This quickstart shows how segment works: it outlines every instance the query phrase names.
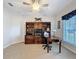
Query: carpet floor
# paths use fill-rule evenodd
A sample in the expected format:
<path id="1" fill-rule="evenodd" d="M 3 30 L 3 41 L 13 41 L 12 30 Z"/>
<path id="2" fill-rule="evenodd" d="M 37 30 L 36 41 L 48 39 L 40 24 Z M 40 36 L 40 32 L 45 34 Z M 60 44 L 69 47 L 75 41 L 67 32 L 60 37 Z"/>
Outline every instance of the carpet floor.
<path id="1" fill-rule="evenodd" d="M 52 49 L 48 54 L 46 49 L 44 50 L 42 46 L 42 44 L 26 44 L 26 45 L 23 43 L 17 43 L 19 44 L 15 44 L 8 47 L 3 50 L 3 59 L 76 59 L 76 54 L 75 54 L 63 47 L 62 46 L 62 50 L 61 53 L 57 53 L 59 52 L 58 47 L 59 46 L 55 43 L 52 44 Z"/>

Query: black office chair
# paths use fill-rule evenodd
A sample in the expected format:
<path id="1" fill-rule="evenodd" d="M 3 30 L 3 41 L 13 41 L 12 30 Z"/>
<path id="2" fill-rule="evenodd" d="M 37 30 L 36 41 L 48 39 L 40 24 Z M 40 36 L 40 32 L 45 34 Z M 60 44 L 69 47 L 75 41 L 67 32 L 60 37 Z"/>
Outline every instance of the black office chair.
<path id="1" fill-rule="evenodd" d="M 45 50 L 48 46 L 51 51 L 51 46 L 49 46 L 48 42 L 48 38 L 44 37 L 44 31 L 42 31 L 42 40 L 44 44 L 44 45 L 41 46 L 45 48 L 42 48 Z"/>
<path id="2" fill-rule="evenodd" d="M 42 49 L 46 50 L 44 49 L 49 48 L 50 51 L 52 47 L 52 45 L 51 47 L 49 43 L 51 42 L 48 42 L 48 38 L 43 37 L 45 38 L 43 38 L 44 43 L 45 44 L 41 46 L 45 48 Z"/>

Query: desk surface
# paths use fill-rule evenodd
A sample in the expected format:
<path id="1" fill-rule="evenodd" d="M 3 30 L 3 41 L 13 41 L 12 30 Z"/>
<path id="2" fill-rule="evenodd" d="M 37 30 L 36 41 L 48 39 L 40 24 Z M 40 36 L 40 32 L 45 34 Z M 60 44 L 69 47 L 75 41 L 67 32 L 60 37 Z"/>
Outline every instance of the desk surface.
<path id="1" fill-rule="evenodd" d="M 58 37 L 51 37 L 51 40 L 54 41 L 60 41 L 62 40 Z"/>

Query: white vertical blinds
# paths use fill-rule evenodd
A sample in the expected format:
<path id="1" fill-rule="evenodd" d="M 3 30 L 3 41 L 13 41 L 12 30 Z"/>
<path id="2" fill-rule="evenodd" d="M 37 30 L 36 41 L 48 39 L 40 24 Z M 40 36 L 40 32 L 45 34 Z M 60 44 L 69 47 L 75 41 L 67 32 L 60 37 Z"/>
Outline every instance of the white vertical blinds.
<path id="1" fill-rule="evenodd" d="M 63 40 L 75 46 L 76 46 L 76 16 L 74 16 L 68 20 L 63 20 Z"/>

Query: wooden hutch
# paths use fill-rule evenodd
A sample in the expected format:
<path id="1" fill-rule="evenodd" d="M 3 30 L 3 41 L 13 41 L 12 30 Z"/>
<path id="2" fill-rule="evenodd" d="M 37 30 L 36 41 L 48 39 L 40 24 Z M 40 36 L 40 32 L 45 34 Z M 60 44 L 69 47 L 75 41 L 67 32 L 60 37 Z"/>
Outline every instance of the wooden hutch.
<path id="1" fill-rule="evenodd" d="M 43 44 L 44 43 L 43 38 L 43 32 L 47 27 L 49 30 L 50 36 L 51 34 L 51 23 L 49 22 L 26 22 L 26 31 L 25 40 L 25 44 Z"/>

